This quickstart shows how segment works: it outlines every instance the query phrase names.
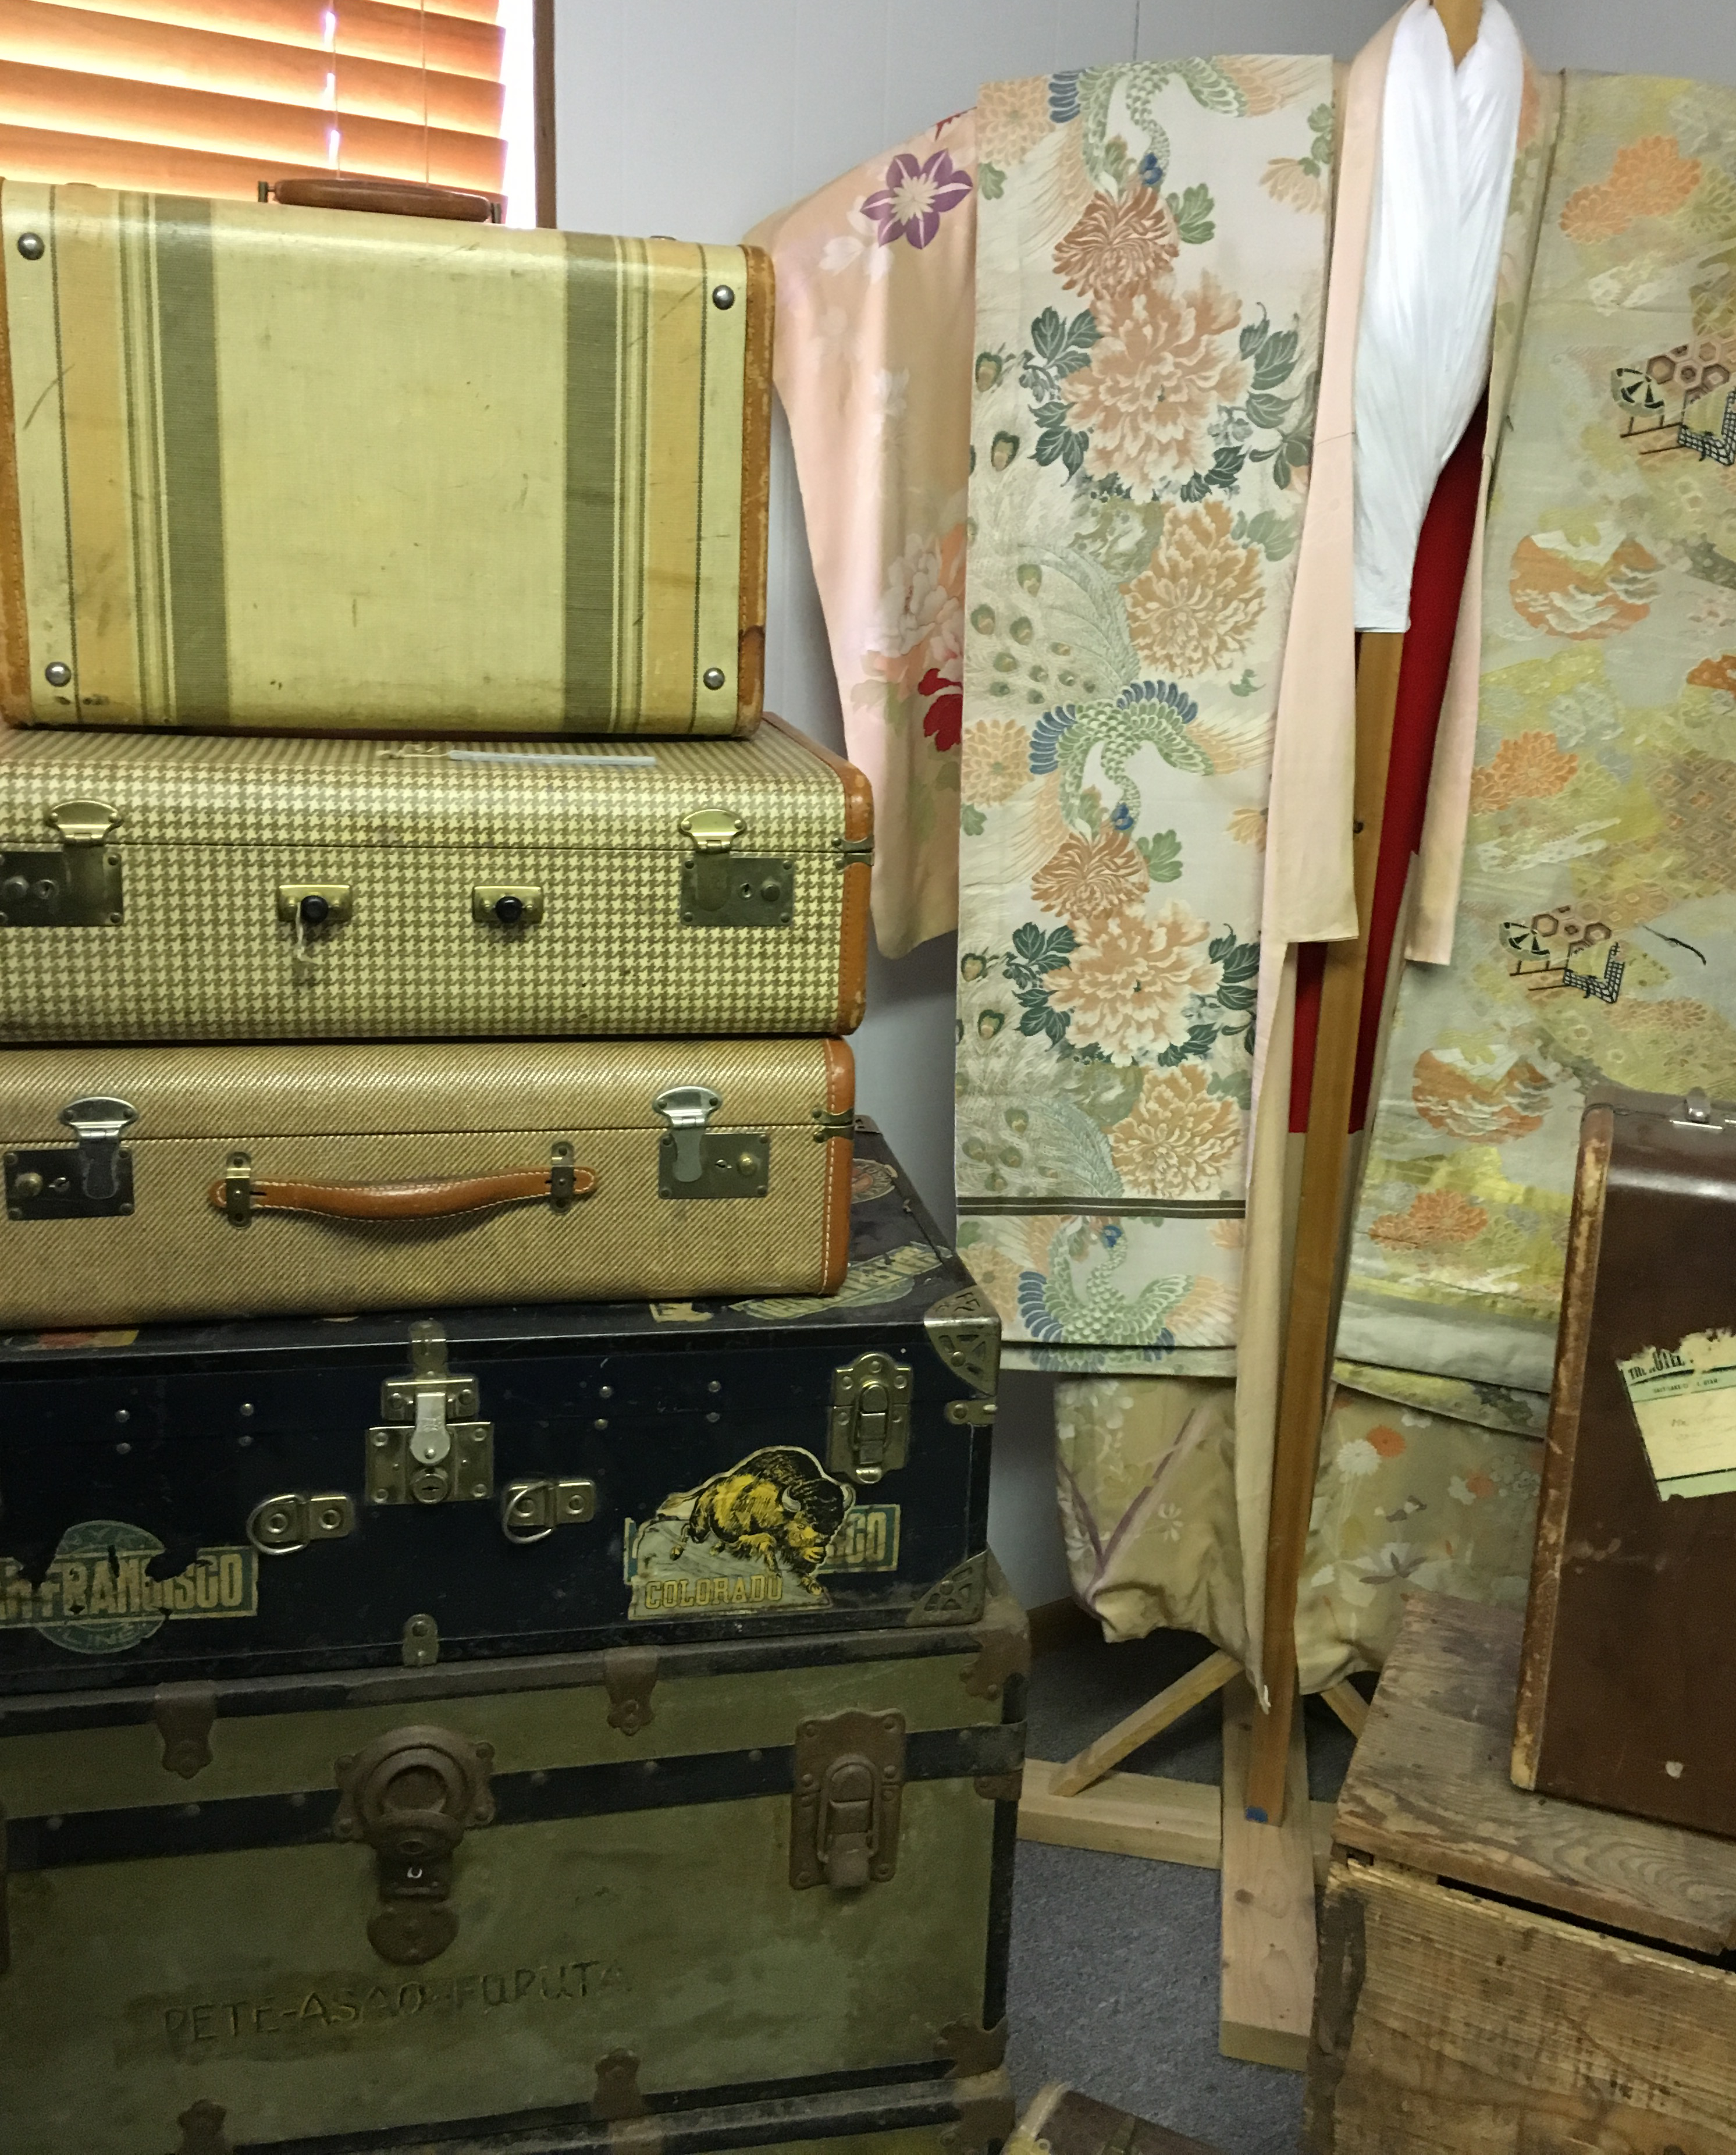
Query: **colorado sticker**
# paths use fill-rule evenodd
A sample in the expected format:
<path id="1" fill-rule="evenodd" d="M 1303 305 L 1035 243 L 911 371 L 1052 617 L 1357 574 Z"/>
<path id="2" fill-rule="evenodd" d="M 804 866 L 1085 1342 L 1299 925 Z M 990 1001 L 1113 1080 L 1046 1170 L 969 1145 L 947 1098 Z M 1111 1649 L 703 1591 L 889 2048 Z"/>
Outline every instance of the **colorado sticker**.
<path id="1" fill-rule="evenodd" d="M 807 1609 L 829 1605 L 829 1597 L 817 1579 L 853 1503 L 853 1489 L 828 1475 L 813 1454 L 795 1447 L 762 1448 L 692 1490 L 672 1493 L 643 1525 L 629 1524 L 625 1538 L 626 1569 L 631 1587 L 630 1618 L 765 1613 L 786 1605 Z"/>

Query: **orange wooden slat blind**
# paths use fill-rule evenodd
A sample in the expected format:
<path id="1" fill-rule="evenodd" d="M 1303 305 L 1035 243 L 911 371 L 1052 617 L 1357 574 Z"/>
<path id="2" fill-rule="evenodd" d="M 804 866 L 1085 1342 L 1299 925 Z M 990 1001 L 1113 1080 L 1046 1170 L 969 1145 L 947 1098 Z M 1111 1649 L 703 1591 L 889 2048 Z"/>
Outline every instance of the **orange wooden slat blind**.
<path id="1" fill-rule="evenodd" d="M 431 182 L 499 196 L 504 184 L 500 32 L 489 0 L 0 0 L 0 175 L 23 180 L 252 197 L 260 179 L 325 171 Z"/>

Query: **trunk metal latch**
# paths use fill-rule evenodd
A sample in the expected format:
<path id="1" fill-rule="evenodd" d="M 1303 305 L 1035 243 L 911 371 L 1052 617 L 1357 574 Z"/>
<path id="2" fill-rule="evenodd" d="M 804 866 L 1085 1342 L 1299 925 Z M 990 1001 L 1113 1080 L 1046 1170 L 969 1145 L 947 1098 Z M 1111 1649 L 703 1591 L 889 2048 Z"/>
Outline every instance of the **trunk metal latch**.
<path id="1" fill-rule="evenodd" d="M 484 1501 L 494 1496 L 493 1424 L 478 1418 L 480 1393 L 475 1379 L 449 1373 L 446 1337 L 439 1324 L 423 1320 L 411 1326 L 411 1378 L 387 1380 L 382 1385 L 382 1421 L 367 1431 L 366 1489 L 370 1504 L 417 1503 L 431 1506 L 450 1501 Z"/>
<path id="2" fill-rule="evenodd" d="M 722 1104 L 721 1096 L 707 1086 L 694 1084 L 668 1088 L 653 1099 L 652 1108 L 668 1126 L 658 1149 L 658 1195 L 662 1198 L 714 1199 L 765 1197 L 769 1189 L 769 1134 L 756 1133 L 710 1133 L 707 1125 Z"/>
<path id="3" fill-rule="evenodd" d="M 382 1907 L 367 1922 L 367 1935 L 376 1953 L 395 1964 L 422 1964 L 443 1953 L 456 1937 L 459 1920 L 446 1904 L 452 1889 L 453 1856 L 467 1829 L 490 1824 L 495 1814 L 490 1782 L 493 1747 L 436 1726 L 415 1726 L 390 1731 L 335 1765 L 341 1799 L 330 1830 L 339 1841 L 365 1841 L 375 1850 Z"/>
<path id="4" fill-rule="evenodd" d="M 852 1710 L 800 1723 L 794 1748 L 794 1784 L 791 1830 L 790 1883 L 797 1891 L 825 1884 L 837 1891 L 854 1891 L 892 1878 L 895 1872 L 902 1790 L 905 1778 L 906 1722 L 902 1712 Z"/>
<path id="5" fill-rule="evenodd" d="M 104 1095 L 76 1099 L 62 1108 L 58 1119 L 74 1133 L 73 1148 L 22 1149 L 7 1153 L 4 1162 L 8 1216 L 15 1220 L 42 1221 L 125 1216 L 133 1211 L 133 1163 L 120 1141 L 127 1129 L 138 1120 L 138 1111 L 125 1100 Z"/>
<path id="6" fill-rule="evenodd" d="M 832 1384 L 827 1465 L 834 1472 L 845 1472 L 865 1486 L 878 1482 L 887 1472 L 903 1467 L 908 1458 L 913 1387 L 913 1370 L 884 1353 L 871 1352 L 835 1370 Z"/>

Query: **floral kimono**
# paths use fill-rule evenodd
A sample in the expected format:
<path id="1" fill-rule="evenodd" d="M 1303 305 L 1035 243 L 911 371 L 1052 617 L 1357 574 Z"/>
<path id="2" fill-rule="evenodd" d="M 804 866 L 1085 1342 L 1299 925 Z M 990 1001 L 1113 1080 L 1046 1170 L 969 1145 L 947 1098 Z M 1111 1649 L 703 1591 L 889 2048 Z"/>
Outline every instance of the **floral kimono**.
<path id="1" fill-rule="evenodd" d="M 776 388 L 790 422 L 810 546 L 842 699 L 848 751 L 873 786 L 877 827 L 872 910 L 880 950 L 891 958 L 955 925 L 971 299 L 976 209 L 973 115 L 965 112 L 848 174 L 748 235 L 772 254 L 777 281 Z"/>

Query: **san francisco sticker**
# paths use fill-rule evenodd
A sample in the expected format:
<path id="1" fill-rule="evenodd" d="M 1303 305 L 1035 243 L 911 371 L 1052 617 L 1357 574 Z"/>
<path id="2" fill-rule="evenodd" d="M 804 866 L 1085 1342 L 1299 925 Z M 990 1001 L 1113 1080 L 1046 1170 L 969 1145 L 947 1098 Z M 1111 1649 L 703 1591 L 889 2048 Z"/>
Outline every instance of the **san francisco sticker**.
<path id="1" fill-rule="evenodd" d="M 33 1584 L 14 1559 L 0 1556 L 0 1630 L 33 1629 L 51 1644 L 77 1653 L 122 1653 L 144 1642 L 171 1619 L 249 1617 L 258 1614 L 258 1556 L 247 1546 L 203 1548 L 180 1574 L 161 1579 L 150 1576 L 148 1565 L 163 1554 L 163 1544 L 146 1530 L 125 1523 L 94 1519 L 67 1528 L 40 1583 Z"/>

